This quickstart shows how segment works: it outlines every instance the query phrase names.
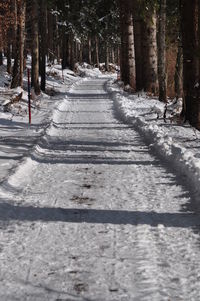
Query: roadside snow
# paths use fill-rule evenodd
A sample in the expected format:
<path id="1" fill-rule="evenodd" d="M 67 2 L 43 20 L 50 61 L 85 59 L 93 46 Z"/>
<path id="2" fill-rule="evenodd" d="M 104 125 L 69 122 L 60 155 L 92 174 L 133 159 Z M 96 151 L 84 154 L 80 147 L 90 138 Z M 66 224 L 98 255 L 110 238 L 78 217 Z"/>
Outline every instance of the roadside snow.
<path id="1" fill-rule="evenodd" d="M 182 184 L 182 180 L 168 169 L 165 164 L 150 152 L 148 147 L 134 126 L 125 124 L 116 116 L 112 100 L 106 90 L 106 77 L 81 82 L 72 90 L 62 95 L 51 117 L 51 122 L 26 161 L 19 165 L 15 172 L 2 186 L 0 192 L 0 251 L 0 301 L 14 300 L 43 301 L 67 300 L 72 301 L 139 301 L 200 300 L 200 262 L 199 237 L 200 221 L 199 216 L 190 207 L 194 201 L 192 192 Z"/>
<path id="2" fill-rule="evenodd" d="M 54 109 L 63 98 L 63 94 L 65 95 L 70 88 L 71 87 L 75 86 L 77 81 L 83 80 L 72 71 L 68 69 L 62 71 L 61 67 L 59 64 L 47 67 L 47 94 L 41 93 L 38 97 L 31 101 L 32 121 L 29 126 L 28 107 L 27 80 L 26 71 L 24 78 L 24 90 L 19 87 L 15 89 L 11 89 L 7 86 L 10 82 L 10 76 L 7 74 L 5 66 L 1 66 L 0 71 L 0 164 L 1 168 L 0 173 L 0 182 L 1 182 L 14 172 L 21 161 L 26 160 L 26 157 L 44 133 L 51 122 Z M 20 94 L 23 91 L 22 99 L 18 102 L 10 105 L 8 112 L 5 112 L 5 105 L 9 104 L 12 97 Z M 28 65 L 30 62 L 30 58 L 28 58 Z"/>
<path id="3" fill-rule="evenodd" d="M 171 164 L 175 170 L 185 176 L 186 180 L 196 191 L 199 196 L 200 194 L 200 144 L 199 146 L 200 133 L 196 131 L 190 126 L 188 124 L 180 125 L 176 123 L 171 123 L 168 118 L 166 124 L 163 118 L 164 108 L 164 104 L 159 102 L 157 99 L 151 99 L 144 94 L 144 93 L 140 95 L 124 93 L 119 86 L 112 81 L 108 82 L 107 87 L 112 96 L 117 111 L 121 118 L 126 122 L 134 125 L 154 151 Z M 180 110 L 180 103 L 178 102 L 174 110 Z M 174 103 L 170 106 L 173 107 Z"/>

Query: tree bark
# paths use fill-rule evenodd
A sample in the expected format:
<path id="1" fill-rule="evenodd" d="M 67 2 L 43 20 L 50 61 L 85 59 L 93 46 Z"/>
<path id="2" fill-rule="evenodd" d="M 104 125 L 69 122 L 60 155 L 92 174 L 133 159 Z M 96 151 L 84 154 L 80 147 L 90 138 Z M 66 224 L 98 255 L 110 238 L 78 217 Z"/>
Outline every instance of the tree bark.
<path id="1" fill-rule="evenodd" d="M 91 37 L 92 36 L 88 35 L 88 62 L 91 66 L 92 64 L 92 48 L 91 41 Z"/>
<path id="2" fill-rule="evenodd" d="M 132 8 L 132 4 L 131 0 L 119 0 L 120 16 L 120 20 L 121 42 L 121 52 L 120 56 L 121 78 L 125 85 L 130 85 L 134 90 L 135 88 L 135 68 L 134 47 L 133 22 Z"/>
<path id="3" fill-rule="evenodd" d="M 166 0 L 160 0 L 159 6 L 158 25 L 158 71 L 159 91 L 159 100 L 162 102 L 167 102 L 167 92 L 166 73 Z"/>
<path id="4" fill-rule="evenodd" d="M 0 49 L 0 66 L 3 65 L 3 51 L 4 50 Z"/>
<path id="5" fill-rule="evenodd" d="M 49 13 L 48 11 L 48 47 L 49 59 L 50 63 L 54 63 L 54 52 L 53 45 L 54 35 L 53 28 L 54 28 L 53 24 L 54 24 L 53 16 L 50 11 Z"/>
<path id="6" fill-rule="evenodd" d="M 106 40 L 105 47 L 105 70 L 108 71 L 109 71 L 109 46 L 107 41 Z"/>
<path id="7" fill-rule="evenodd" d="M 40 19 L 40 31 L 41 35 L 40 46 L 41 64 L 41 71 L 40 69 L 41 77 L 41 90 L 44 91 L 45 91 L 46 85 L 46 63 L 47 45 L 47 4 L 46 0 L 41 0 L 40 5 L 41 10 Z"/>
<path id="8" fill-rule="evenodd" d="M 145 18 L 143 31 L 144 35 L 143 41 L 144 61 L 144 67 L 145 71 L 144 76 L 145 76 L 144 80 L 145 84 L 145 91 L 156 94 L 158 91 L 158 72 L 157 51 L 157 36 L 156 38 L 157 30 L 157 22 L 156 11 L 154 7 L 149 6 Z"/>
<path id="9" fill-rule="evenodd" d="M 96 57 L 96 62 L 98 69 L 100 65 L 99 58 L 99 41 L 97 36 L 95 36 L 95 43 Z"/>
<path id="10" fill-rule="evenodd" d="M 20 74 L 19 79 L 20 83 L 20 86 L 23 87 L 23 80 L 24 62 L 24 54 L 25 36 L 25 27 L 26 9 L 26 0 L 21 0 L 21 6 L 19 12 L 20 10 L 19 23 L 19 40 L 20 40 L 19 45 L 20 49 L 19 52 L 19 56 Z"/>
<path id="11" fill-rule="evenodd" d="M 14 21 L 18 23 L 14 25 L 17 26 L 17 33 L 15 37 L 14 47 L 15 47 L 13 72 L 12 73 L 12 77 L 11 88 L 15 88 L 19 86 L 23 87 L 23 73 L 24 67 L 23 69 L 24 53 L 24 44 L 25 24 L 25 20 L 26 2 L 25 0 L 21 0 L 18 4 L 17 8 L 16 6 L 15 8 L 15 2 L 13 3 L 13 7 L 17 12 L 17 20 Z M 15 31 L 14 34 L 15 36 Z"/>
<path id="12" fill-rule="evenodd" d="M 136 91 L 141 91 L 143 88 L 144 90 L 144 78 L 143 69 L 144 71 L 143 64 L 143 49 L 142 45 L 143 37 L 143 24 L 142 19 L 139 12 L 139 5 L 138 0 L 134 0 L 132 10 L 133 8 L 133 14 L 134 34 L 134 38 L 135 54 L 135 58 L 136 78 Z"/>
<path id="13" fill-rule="evenodd" d="M 189 121 L 191 125 L 199 129 L 200 129 L 200 102 L 199 63 L 198 51 L 199 49 L 198 24 L 198 1 L 196 0 L 190 2 L 187 0 L 182 0 L 181 5 L 182 27 L 183 53 L 183 80 L 184 100 L 185 118 Z"/>
<path id="14" fill-rule="evenodd" d="M 176 62 L 175 75 L 175 79 L 174 77 L 175 83 L 175 90 L 176 98 L 182 98 L 183 96 L 183 56 L 182 45 L 180 41 L 179 40 L 178 49 Z"/>
<path id="15" fill-rule="evenodd" d="M 38 95 L 40 94 L 39 75 L 39 39 L 38 20 L 38 4 L 37 0 L 32 0 L 32 69 L 31 84 L 37 96 Z"/>
<path id="16" fill-rule="evenodd" d="M 10 75 L 12 72 L 11 57 L 11 45 L 9 41 L 8 40 L 7 51 L 7 71 Z"/>

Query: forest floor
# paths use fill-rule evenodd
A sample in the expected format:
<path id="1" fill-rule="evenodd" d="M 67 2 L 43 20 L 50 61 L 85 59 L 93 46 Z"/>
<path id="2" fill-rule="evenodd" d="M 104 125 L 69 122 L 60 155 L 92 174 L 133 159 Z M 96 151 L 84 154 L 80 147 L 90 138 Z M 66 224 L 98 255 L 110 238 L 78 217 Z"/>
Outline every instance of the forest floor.
<path id="1" fill-rule="evenodd" d="M 181 126 L 164 123 L 162 117 L 156 120 L 157 108 L 163 109 L 156 100 L 145 99 L 144 95 L 139 97 L 123 93 L 113 82 L 110 76 L 94 74 L 94 77 L 80 78 L 65 70 L 64 80 L 48 77 L 48 83 L 58 92 L 53 96 L 42 95 L 34 104 L 31 127 L 27 123 L 26 106 L 23 99 L 20 103 L 21 108 L 13 108 L 11 112 L 0 112 L 0 162 L 1 166 L 0 211 L 0 300 L 15 300 L 118 301 L 200 300 L 200 216 L 198 207 L 199 197 L 199 136 L 187 125 Z"/>

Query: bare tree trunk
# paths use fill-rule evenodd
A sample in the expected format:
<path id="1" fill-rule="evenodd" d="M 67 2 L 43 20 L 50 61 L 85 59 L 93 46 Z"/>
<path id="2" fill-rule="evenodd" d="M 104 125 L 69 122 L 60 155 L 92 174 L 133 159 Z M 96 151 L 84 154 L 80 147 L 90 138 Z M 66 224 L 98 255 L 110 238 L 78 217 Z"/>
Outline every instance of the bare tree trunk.
<path id="1" fill-rule="evenodd" d="M 55 19 L 55 29 L 56 45 L 56 54 L 58 63 L 60 63 L 60 55 L 61 57 L 60 52 L 60 43 L 59 34 L 58 21 L 58 17 L 56 14 Z"/>
<path id="2" fill-rule="evenodd" d="M 142 20 L 137 16 L 135 16 L 134 19 L 134 33 L 135 49 L 135 53 L 136 71 L 136 89 L 137 91 L 141 91 L 144 87 L 144 83 L 143 64 L 143 57 L 142 38 L 143 34 L 142 33 Z"/>
<path id="3" fill-rule="evenodd" d="M 19 36 L 20 44 L 19 42 L 20 49 L 19 53 L 20 75 L 19 82 L 20 80 L 20 86 L 23 87 L 23 80 L 24 62 L 24 54 L 25 36 L 25 27 L 26 9 L 26 2 L 25 0 L 21 0 L 20 14 L 19 19 Z"/>
<path id="4" fill-rule="evenodd" d="M 24 67 L 23 63 L 24 59 L 24 42 L 25 26 L 26 2 L 27 1 L 23 0 L 18 3 L 17 10 L 17 30 L 16 41 L 14 42 L 15 52 L 15 57 L 12 75 L 11 89 L 15 88 L 19 86 L 23 87 L 23 73 Z M 15 7 L 14 5 L 14 9 L 16 9 Z"/>
<path id="5" fill-rule="evenodd" d="M 15 58 L 16 57 L 17 37 L 18 24 L 17 11 L 17 0 L 11 0 L 11 11 L 13 16 L 13 20 L 12 35 L 12 58 Z"/>
<path id="6" fill-rule="evenodd" d="M 88 62 L 91 66 L 92 64 L 92 48 L 91 41 L 91 37 L 92 36 L 88 35 Z"/>
<path id="7" fill-rule="evenodd" d="M 46 0 L 41 0 L 40 3 L 41 12 L 40 17 L 40 25 L 41 39 L 40 43 L 41 67 L 40 74 L 41 72 L 41 90 L 44 91 L 45 91 L 46 85 L 46 63 L 47 45 L 47 5 Z"/>
<path id="8" fill-rule="evenodd" d="M 134 89 L 135 89 L 135 59 L 134 44 L 133 23 L 132 5 L 132 1 L 130 0 L 120 0 L 120 16 L 121 38 L 121 75 L 125 85 L 128 84 Z"/>
<path id="9" fill-rule="evenodd" d="M 38 4 L 37 0 L 32 0 L 32 71 L 31 84 L 35 91 L 36 95 L 38 95 L 40 94 L 39 75 L 39 39 L 38 20 Z"/>
<path id="10" fill-rule="evenodd" d="M 147 92 L 156 93 L 158 92 L 158 72 L 157 51 L 157 41 L 156 36 L 157 28 L 156 24 L 157 24 L 156 12 L 155 8 L 149 6 L 145 19 L 143 32 L 144 34 L 143 42 L 144 60 L 144 65 L 145 71 L 144 75 L 145 89 Z"/>
<path id="11" fill-rule="evenodd" d="M 112 64 L 115 64 L 115 52 L 114 45 L 111 49 L 111 58 Z"/>
<path id="12" fill-rule="evenodd" d="M 165 42 L 166 36 L 166 0 L 160 0 L 159 14 L 158 19 L 158 70 L 159 90 L 159 100 L 163 102 L 167 102 L 167 92 L 166 73 L 166 40 Z"/>
<path id="13" fill-rule="evenodd" d="M 176 97 L 177 99 L 182 97 L 183 95 L 183 56 L 182 45 L 179 41 L 177 56 L 176 62 L 175 75 L 174 79 L 175 81 L 175 89 Z"/>
<path id="14" fill-rule="evenodd" d="M 12 71 L 11 58 L 11 45 L 9 41 L 8 40 L 7 51 L 7 71 L 10 75 Z"/>
<path id="15" fill-rule="evenodd" d="M 105 70 L 108 71 L 109 71 L 109 49 L 108 42 L 106 42 L 105 49 Z"/>
<path id="16" fill-rule="evenodd" d="M 83 59 L 83 48 L 82 43 L 79 43 L 78 47 L 79 49 L 79 62 L 82 63 Z"/>
<path id="17" fill-rule="evenodd" d="M 187 0 L 182 0 L 181 6 L 182 20 L 182 29 L 183 51 L 183 85 L 185 104 L 185 117 L 190 123 L 190 124 L 199 129 L 200 129 L 200 98 L 199 75 L 199 59 L 198 54 L 199 46 L 198 39 L 199 41 L 198 32 L 198 4 L 199 4 L 197 0 L 190 2 Z"/>
<path id="18" fill-rule="evenodd" d="M 123 0 L 119 0 L 120 16 L 120 31 L 121 39 L 120 58 L 120 67 L 121 79 L 124 83 L 125 85 L 129 84 L 129 80 L 128 63 L 128 43 L 126 37 L 127 37 L 126 24 L 126 20 L 127 8 L 126 4 Z"/>
<path id="19" fill-rule="evenodd" d="M 53 27 L 54 29 L 53 23 L 54 25 L 53 20 L 54 22 L 53 18 L 53 14 L 52 16 L 51 12 L 48 12 L 48 45 L 49 61 L 52 63 L 54 63 L 54 55 L 53 44 L 54 36 Z"/>
<path id="20" fill-rule="evenodd" d="M 128 0 L 127 3 L 127 9 L 128 7 L 127 16 L 127 31 L 128 49 L 128 62 L 129 80 L 129 84 L 135 91 L 136 86 L 135 69 L 135 57 L 134 40 L 133 21 L 132 4 L 132 0 Z"/>
<path id="21" fill-rule="evenodd" d="M 4 50 L 0 49 L 0 66 L 3 65 L 3 51 Z"/>
<path id="22" fill-rule="evenodd" d="M 100 65 L 99 58 L 99 41 L 97 36 L 95 36 L 95 43 L 96 57 L 96 62 L 98 69 Z"/>

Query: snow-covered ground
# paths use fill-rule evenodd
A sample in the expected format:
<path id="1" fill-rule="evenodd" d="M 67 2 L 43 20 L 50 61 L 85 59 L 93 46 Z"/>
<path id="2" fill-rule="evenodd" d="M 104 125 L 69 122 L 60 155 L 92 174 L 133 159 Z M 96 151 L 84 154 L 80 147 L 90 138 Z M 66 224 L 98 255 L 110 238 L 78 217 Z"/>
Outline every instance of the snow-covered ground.
<path id="1" fill-rule="evenodd" d="M 33 101 L 31 107 L 32 121 L 31 126 L 29 126 L 28 107 L 27 80 L 26 76 L 24 82 L 25 89 L 18 88 L 11 90 L 3 86 L 9 84 L 9 75 L 5 72 L 5 68 L 3 65 L 0 69 L 0 163 L 1 167 L 0 174 L 0 181 L 6 178 L 18 165 L 20 161 L 24 159 L 36 144 L 39 139 L 51 122 L 53 109 L 58 105 L 63 96 L 76 81 L 80 80 L 71 70 L 65 70 L 63 74 L 60 65 L 55 65 L 51 67 L 48 67 L 47 88 L 49 95 L 43 93 Z M 13 95 L 17 95 L 23 90 L 23 95 L 21 102 L 13 104 L 8 112 L 4 112 L 4 105 L 9 102 Z M 54 97 L 49 96 L 54 94 Z"/>
<path id="2" fill-rule="evenodd" d="M 136 95 L 126 93 L 121 90 L 119 86 L 110 81 L 107 86 L 115 102 L 115 108 L 121 118 L 126 122 L 134 125 L 134 126 L 144 138 L 146 143 L 150 145 L 151 149 L 155 151 L 157 155 L 173 168 L 175 172 L 181 173 L 185 178 L 185 181 L 196 191 L 198 204 L 200 201 L 200 133 L 193 128 L 188 124 L 186 124 L 176 116 L 176 113 L 180 113 L 181 109 L 180 102 L 173 101 L 171 105 L 168 105 L 167 116 L 165 121 L 163 117 L 165 109 L 165 106 L 156 99 L 152 99 L 143 93 Z"/>
<path id="3" fill-rule="evenodd" d="M 27 125 L 27 116 L 1 112 L 0 127 L 2 163 L 12 165 L 1 165 L 0 210 L 0 301 L 20 300 L 115 301 L 159 301 L 200 300 L 200 253 L 199 242 L 200 218 L 196 205 L 199 199 L 198 173 L 192 175 L 192 168 L 198 171 L 197 161 L 198 138 L 188 126 L 182 127 L 164 123 L 162 119 L 156 120 L 155 107 L 160 106 L 157 101 L 124 94 L 104 76 L 95 73 L 92 77 L 90 69 L 90 78 L 83 80 L 66 74 L 65 85 L 59 77 L 55 80 L 55 74 L 47 81 L 60 92 L 52 97 L 43 95 L 34 111 L 32 127 Z M 58 70 L 58 65 L 49 75 Z"/>

